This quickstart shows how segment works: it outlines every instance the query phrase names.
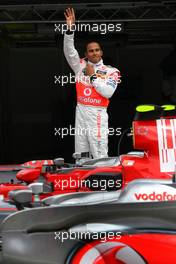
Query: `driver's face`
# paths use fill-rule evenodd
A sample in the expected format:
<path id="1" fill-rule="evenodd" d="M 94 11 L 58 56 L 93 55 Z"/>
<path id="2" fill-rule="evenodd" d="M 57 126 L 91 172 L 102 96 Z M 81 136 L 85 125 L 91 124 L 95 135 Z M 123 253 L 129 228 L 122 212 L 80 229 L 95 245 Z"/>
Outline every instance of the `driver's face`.
<path id="1" fill-rule="evenodd" d="M 92 42 L 87 45 L 87 50 L 85 54 L 89 61 L 93 63 L 97 63 L 101 60 L 102 56 L 102 54 L 103 54 L 99 44 L 95 42 Z"/>

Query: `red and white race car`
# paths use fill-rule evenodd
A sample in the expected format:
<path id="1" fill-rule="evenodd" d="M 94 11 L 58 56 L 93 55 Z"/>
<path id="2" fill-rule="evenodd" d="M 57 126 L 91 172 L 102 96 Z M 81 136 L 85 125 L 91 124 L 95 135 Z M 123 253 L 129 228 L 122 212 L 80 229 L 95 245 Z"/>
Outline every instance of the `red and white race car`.
<path id="1" fill-rule="evenodd" d="M 18 171 L 15 177 L 10 178 L 12 174 L 9 174 L 9 182 L 7 182 L 5 167 L 0 167 L 2 175 L 4 170 L 5 176 L 1 178 L 4 182 L 1 181 L 0 188 L 0 194 L 7 198 L 9 191 L 20 188 L 25 190 L 29 184 L 36 181 L 47 183 L 52 188 L 45 193 L 41 194 L 41 199 L 53 195 L 74 192 L 107 190 L 110 191 L 123 189 L 129 182 L 138 179 L 166 179 L 171 180 L 175 177 L 176 165 L 176 110 L 174 105 L 168 105 L 160 107 L 153 105 L 141 105 L 136 108 L 136 114 L 133 123 L 133 142 L 135 151 L 115 157 L 88 160 L 78 164 L 65 164 L 62 159 L 51 160 L 33 161 L 27 162 L 21 166 L 12 167 Z"/>

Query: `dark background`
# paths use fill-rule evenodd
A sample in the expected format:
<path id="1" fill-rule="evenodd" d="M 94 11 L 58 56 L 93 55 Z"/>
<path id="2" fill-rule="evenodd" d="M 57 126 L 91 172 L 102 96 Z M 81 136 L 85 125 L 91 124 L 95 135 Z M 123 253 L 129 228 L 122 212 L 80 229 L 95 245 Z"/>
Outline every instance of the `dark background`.
<path id="1" fill-rule="evenodd" d="M 63 55 L 63 35 L 54 32 L 54 22 L 64 20 L 63 11 L 66 5 L 61 5 L 62 1 L 50 1 L 49 4 L 53 3 L 58 4 L 56 15 L 51 15 L 52 19 L 48 19 L 54 8 L 46 7 L 46 11 L 40 10 L 40 1 L 0 1 L 0 163 L 19 163 L 33 159 L 41 159 L 63 157 L 68 161 L 72 160 L 71 156 L 74 151 L 74 136 L 66 136 L 62 139 L 59 135 L 55 135 L 55 128 L 69 128 L 69 124 L 74 126 L 76 100 L 74 84 L 69 84 L 63 86 L 54 83 L 54 75 L 68 75 L 71 71 Z M 163 97 L 162 90 L 164 75 L 160 64 L 174 49 L 176 26 L 175 15 L 176 5 L 175 1 L 168 5 L 162 1 L 148 1 L 148 6 L 133 7 L 136 2 L 129 1 L 126 10 L 123 6 L 124 2 L 119 1 L 119 6 L 113 6 L 103 10 L 103 4 L 97 7 L 90 6 L 84 1 L 71 1 L 77 12 L 77 18 L 98 20 L 103 17 L 123 23 L 123 32 L 103 35 L 88 33 L 75 33 L 75 45 L 81 56 L 84 56 L 84 47 L 89 40 L 94 38 L 102 44 L 104 55 L 104 63 L 117 67 L 121 71 L 122 81 L 112 98 L 109 108 L 109 127 L 117 128 L 121 127 L 122 131 L 131 126 L 137 104 L 155 104 L 174 103 L 167 97 Z M 109 155 L 117 155 L 119 136 L 109 136 Z M 131 139 L 125 137 L 121 145 L 121 152 L 126 152 L 132 148 Z M 36 8 L 39 15 L 34 12 L 35 4 L 39 4 Z M 83 17 L 83 13 L 87 10 L 91 12 Z M 102 12 L 99 18 L 96 11 Z M 45 4 L 49 1 L 41 1 Z M 23 7 L 21 11 L 19 4 Z M 25 9 L 30 11 L 25 13 Z M 171 57 L 175 57 L 174 52 Z"/>

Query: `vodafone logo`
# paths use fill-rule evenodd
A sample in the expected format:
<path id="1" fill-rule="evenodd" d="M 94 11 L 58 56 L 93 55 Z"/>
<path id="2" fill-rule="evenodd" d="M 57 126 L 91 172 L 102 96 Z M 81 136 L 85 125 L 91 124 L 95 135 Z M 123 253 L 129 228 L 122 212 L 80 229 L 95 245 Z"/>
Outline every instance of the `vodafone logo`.
<path id="1" fill-rule="evenodd" d="M 145 200 L 156 201 L 175 201 L 176 199 L 176 194 L 170 194 L 166 192 L 159 193 L 153 192 L 149 194 L 145 193 L 141 193 L 137 194 L 137 193 L 134 194 L 136 199 L 136 200 L 140 200 L 147 201 Z"/>
<path id="2" fill-rule="evenodd" d="M 90 96 L 92 92 L 91 88 L 87 87 L 84 89 L 84 95 L 86 96 Z"/>

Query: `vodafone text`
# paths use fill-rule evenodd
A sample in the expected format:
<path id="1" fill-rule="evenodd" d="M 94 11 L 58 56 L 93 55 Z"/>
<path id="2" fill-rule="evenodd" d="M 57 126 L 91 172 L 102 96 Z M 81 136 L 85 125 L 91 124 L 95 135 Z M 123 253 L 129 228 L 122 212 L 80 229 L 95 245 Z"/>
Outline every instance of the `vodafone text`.
<path id="1" fill-rule="evenodd" d="M 176 200 L 176 194 L 169 194 L 166 192 L 159 193 L 153 192 L 149 194 L 147 193 L 138 193 L 140 194 L 135 193 L 134 195 L 137 200 L 141 200 L 146 201 L 146 200 L 157 201 L 155 200 L 160 201 L 172 201 Z"/>

